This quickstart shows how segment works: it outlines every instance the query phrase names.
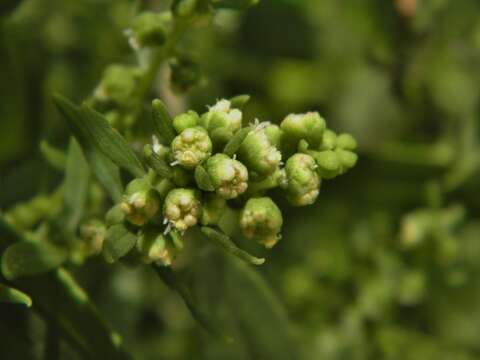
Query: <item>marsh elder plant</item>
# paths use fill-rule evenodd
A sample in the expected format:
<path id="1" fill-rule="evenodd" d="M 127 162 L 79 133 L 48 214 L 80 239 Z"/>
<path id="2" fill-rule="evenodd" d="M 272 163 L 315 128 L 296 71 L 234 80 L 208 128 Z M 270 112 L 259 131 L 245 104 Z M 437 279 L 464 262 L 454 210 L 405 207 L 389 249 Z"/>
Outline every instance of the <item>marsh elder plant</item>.
<path id="1" fill-rule="evenodd" d="M 2 239 L 2 277 L 0 300 L 32 306 L 47 324 L 45 352 L 47 358 L 57 356 L 59 340 L 67 342 L 82 356 L 88 358 L 130 358 L 121 336 L 107 325 L 87 294 L 70 273 L 69 268 L 82 266 L 89 257 L 102 256 L 107 263 L 121 262 L 130 267 L 150 266 L 167 286 L 179 294 L 195 319 L 212 336 L 228 343 L 236 339 L 210 321 L 211 314 L 198 306 L 187 285 L 176 273 L 178 267 L 188 269 L 190 259 L 184 255 L 188 242 L 210 242 L 228 254 L 250 265 L 261 265 L 266 261 L 237 245 L 237 229 L 243 235 L 250 250 L 259 251 L 254 242 L 270 250 L 281 239 L 284 220 L 281 208 L 285 206 L 301 207 L 313 204 L 319 195 L 322 183 L 345 173 L 357 163 L 356 141 L 350 134 L 332 132 L 319 112 L 291 113 L 279 122 L 245 118 L 243 108 L 248 106 L 249 95 L 217 100 L 202 113 L 189 110 L 172 116 L 166 102 L 155 96 L 152 85 L 163 65 L 170 67 L 169 87 L 180 93 L 194 87 L 204 76 L 191 54 L 184 53 L 180 46 L 183 35 L 199 24 L 208 24 L 220 8 L 247 8 L 255 1 L 211 0 L 179 0 L 163 11 L 138 10 L 125 34 L 138 60 L 136 65 L 113 64 L 107 67 L 91 96 L 79 106 L 59 93 L 52 96 L 72 135 L 66 153 L 43 141 L 42 153 L 50 165 L 64 173 L 64 180 L 51 193 L 37 196 L 1 214 L 0 225 L 6 237 Z M 135 130 L 140 123 L 148 129 L 140 135 Z M 262 284 L 257 290 L 269 294 Z M 205 251 L 196 244 L 192 251 Z M 277 198 L 286 199 L 279 206 Z M 245 278 L 253 276 L 245 270 Z"/>

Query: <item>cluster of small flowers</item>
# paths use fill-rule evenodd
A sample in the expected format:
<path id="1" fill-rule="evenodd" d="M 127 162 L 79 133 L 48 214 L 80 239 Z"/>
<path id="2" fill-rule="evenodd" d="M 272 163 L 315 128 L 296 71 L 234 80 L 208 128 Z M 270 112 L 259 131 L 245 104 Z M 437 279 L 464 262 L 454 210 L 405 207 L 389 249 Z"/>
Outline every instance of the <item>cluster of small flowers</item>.
<path id="1" fill-rule="evenodd" d="M 318 196 L 322 179 L 330 179 L 342 174 L 355 165 L 358 156 L 354 153 L 356 143 L 352 136 L 345 134 L 338 135 L 327 129 L 324 119 L 316 112 L 289 115 L 278 125 L 256 120 L 254 124 L 242 127 L 243 117 L 241 106 L 249 99 L 245 95 L 230 100 L 220 100 L 201 116 L 192 110 L 170 119 L 160 101 L 153 101 L 153 107 L 160 111 L 163 132 L 161 142 L 154 135 L 152 144 L 147 144 L 144 149 L 145 159 L 150 168 L 149 172 L 144 178 L 134 179 L 127 187 L 123 202 L 114 207 L 107 216 L 107 225 L 125 221 L 139 232 L 137 247 L 143 255 L 144 261 L 169 265 L 181 246 L 181 234 L 195 225 L 217 226 L 227 206 L 241 209 L 238 223 L 244 235 L 270 248 L 279 240 L 283 220 L 281 211 L 272 199 L 265 195 L 269 189 L 280 188 L 293 206 L 304 206 L 314 203 Z"/>

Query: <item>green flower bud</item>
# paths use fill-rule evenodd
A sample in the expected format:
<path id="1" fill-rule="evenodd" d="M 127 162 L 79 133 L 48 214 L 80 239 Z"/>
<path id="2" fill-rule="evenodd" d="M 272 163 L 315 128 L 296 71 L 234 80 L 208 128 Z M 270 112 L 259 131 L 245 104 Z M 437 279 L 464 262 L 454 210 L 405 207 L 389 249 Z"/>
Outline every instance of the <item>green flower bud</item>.
<path id="1" fill-rule="evenodd" d="M 180 17 L 188 18 L 193 16 L 197 14 L 203 14 L 209 10 L 209 4 L 208 0 L 174 0 L 172 6 L 172 12 L 175 16 Z"/>
<path id="2" fill-rule="evenodd" d="M 336 144 L 338 148 L 345 150 L 349 150 L 352 151 L 356 149 L 357 147 L 357 143 L 355 139 L 349 134 L 343 133 L 345 134 L 340 134 L 337 138 Z"/>
<path id="3" fill-rule="evenodd" d="M 338 149 L 335 151 L 342 166 L 341 172 L 342 174 L 354 166 L 355 166 L 358 159 L 358 157 L 354 152 L 340 149 Z"/>
<path id="4" fill-rule="evenodd" d="M 212 183 L 218 195 L 225 199 L 231 199 L 235 198 L 241 194 L 244 193 L 248 186 L 248 169 L 240 162 L 230 158 L 224 154 L 217 154 L 208 159 L 206 165 L 206 169 Z"/>
<path id="5" fill-rule="evenodd" d="M 135 225 L 142 226 L 155 217 L 160 207 L 160 199 L 158 193 L 154 190 L 146 178 L 132 180 L 127 187 L 125 198 L 121 204 L 121 208 L 125 215 L 126 220 Z"/>
<path id="6" fill-rule="evenodd" d="M 118 105 L 118 104 L 122 105 L 129 102 L 136 87 L 139 79 L 140 73 L 138 69 L 134 67 L 114 64 L 107 67 L 103 74 L 102 79 L 100 83 L 95 90 L 94 95 L 95 99 L 104 102 L 113 102 Z"/>
<path id="7" fill-rule="evenodd" d="M 219 223 L 221 216 L 225 213 L 226 201 L 224 198 L 219 196 L 215 194 L 210 193 L 205 195 L 202 210 L 201 224 L 206 225 L 215 225 Z"/>
<path id="8" fill-rule="evenodd" d="M 316 147 L 321 143 L 326 124 L 324 119 L 316 112 L 310 112 L 303 114 L 290 114 L 283 120 L 280 126 L 289 142 L 298 143 L 301 139 L 305 139 L 312 147 Z"/>
<path id="9" fill-rule="evenodd" d="M 198 125 L 199 119 L 199 115 L 194 111 L 189 111 L 186 113 L 184 113 L 177 116 L 173 119 L 173 126 L 179 135 L 182 131 L 183 131 L 188 128 L 196 127 Z"/>
<path id="10" fill-rule="evenodd" d="M 142 256 L 142 261 L 147 264 L 156 263 L 159 265 L 170 266 L 176 254 L 176 249 L 166 237 L 154 229 L 147 229 L 141 233 L 136 244 L 137 249 Z"/>
<path id="11" fill-rule="evenodd" d="M 172 152 L 176 163 L 180 164 L 183 168 L 191 169 L 210 157 L 212 150 L 212 143 L 206 131 L 198 126 L 193 128 L 188 128 L 182 131 L 181 134 L 174 138 L 171 145 Z"/>
<path id="12" fill-rule="evenodd" d="M 309 155 L 297 153 L 288 159 L 285 168 L 287 180 L 287 198 L 294 206 L 302 206 L 309 205 L 314 203 L 319 193 L 320 179 L 316 171 L 317 166 L 313 157 Z"/>
<path id="13" fill-rule="evenodd" d="M 164 215 L 166 220 L 177 229 L 181 231 L 185 231 L 188 228 L 196 225 L 200 218 L 202 210 L 201 204 L 198 198 L 199 196 L 198 191 L 192 189 L 178 188 L 169 192 L 165 200 L 164 209 Z"/>
<path id="14" fill-rule="evenodd" d="M 317 171 L 319 175 L 323 178 L 328 179 L 334 178 L 342 173 L 342 165 L 338 156 L 336 152 L 329 150 L 317 152 L 315 151 L 310 151 L 307 153 L 314 158 L 317 165 Z"/>
<path id="15" fill-rule="evenodd" d="M 106 228 L 105 224 L 98 220 L 91 220 L 86 223 L 80 226 L 80 236 L 84 241 L 84 245 L 83 249 L 87 255 L 92 255 L 99 254 L 102 250 L 103 243 L 105 239 L 106 232 Z"/>
<path id="16" fill-rule="evenodd" d="M 275 203 L 268 197 L 263 197 L 261 198 L 252 198 L 248 200 L 240 216 L 240 224 L 242 231 L 246 237 L 254 239 L 268 248 L 273 247 L 278 242 L 283 220 L 281 212 Z"/>
<path id="17" fill-rule="evenodd" d="M 272 124 L 269 125 L 265 127 L 265 132 L 267 137 L 272 145 L 278 148 L 281 148 L 283 138 L 284 134 L 283 132 L 278 125 Z"/>
<path id="18" fill-rule="evenodd" d="M 323 135 L 321 144 L 319 148 L 321 150 L 334 150 L 337 146 L 337 135 L 332 130 L 326 129 Z"/>
<path id="19" fill-rule="evenodd" d="M 246 137 L 242 143 L 238 151 L 239 160 L 246 165 L 252 178 L 260 178 L 265 177 L 273 173 L 280 165 L 282 156 L 280 152 L 270 141 L 266 133 L 265 128 L 269 123 L 263 123 L 256 126 L 255 130 L 251 131 Z"/>
<path id="20" fill-rule="evenodd" d="M 232 109 L 230 101 L 224 99 L 217 102 L 214 106 L 210 107 L 208 112 L 202 115 L 200 121 L 200 125 L 208 131 L 213 141 L 221 146 L 225 145 L 233 136 L 233 134 L 241 128 L 242 124 L 242 112 L 237 109 Z"/>
<path id="21" fill-rule="evenodd" d="M 134 18 L 131 31 L 130 43 L 133 48 L 136 49 L 143 47 L 154 46 L 160 46 L 164 44 L 166 40 L 166 19 L 165 14 L 149 12 L 144 12 Z"/>

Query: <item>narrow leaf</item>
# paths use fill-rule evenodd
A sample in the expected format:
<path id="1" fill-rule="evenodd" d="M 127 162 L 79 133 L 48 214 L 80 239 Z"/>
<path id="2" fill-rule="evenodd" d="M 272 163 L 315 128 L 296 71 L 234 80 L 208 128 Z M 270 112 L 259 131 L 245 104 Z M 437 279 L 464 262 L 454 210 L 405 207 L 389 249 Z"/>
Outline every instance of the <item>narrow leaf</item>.
<path id="1" fill-rule="evenodd" d="M 30 297 L 26 294 L 16 289 L 7 286 L 2 284 L 0 284 L 0 302 L 3 302 L 19 304 L 23 304 L 29 307 L 32 305 L 32 301 Z"/>
<path id="2" fill-rule="evenodd" d="M 198 165 L 195 169 L 195 173 L 194 174 L 196 183 L 201 190 L 208 191 L 214 191 L 215 189 L 212 183 L 209 175 L 202 165 Z"/>
<path id="3" fill-rule="evenodd" d="M 265 258 L 258 258 L 239 248 L 236 245 L 228 236 L 212 228 L 208 227 L 202 227 L 201 230 L 203 234 L 205 234 L 207 238 L 213 241 L 215 245 L 219 246 L 229 253 L 250 264 L 257 265 L 261 265 L 265 262 Z"/>
<path id="4" fill-rule="evenodd" d="M 67 258 L 67 254 L 64 250 L 45 242 L 22 241 L 13 244 L 7 248 L 3 254 L 1 267 L 3 275 L 9 280 L 27 276 L 31 276 L 44 273 L 59 267 Z"/>
<path id="5" fill-rule="evenodd" d="M 157 134 L 160 139 L 162 139 L 165 144 L 170 144 L 175 136 L 175 130 L 173 126 L 172 120 L 163 102 L 159 99 L 155 99 L 152 103 L 153 112 L 152 113 L 154 123 Z"/>
<path id="6" fill-rule="evenodd" d="M 54 147 L 44 140 L 40 144 L 40 150 L 43 156 L 48 163 L 50 165 L 54 168 L 61 171 L 65 171 L 66 161 L 66 157 L 64 152 Z"/>
<path id="7" fill-rule="evenodd" d="M 231 104 L 231 107 L 235 108 L 239 108 L 239 109 L 243 108 L 250 99 L 250 95 L 244 94 L 240 95 L 238 95 L 231 98 L 229 100 Z"/>
<path id="8" fill-rule="evenodd" d="M 144 170 L 141 163 L 126 141 L 116 130 L 112 128 L 104 117 L 99 113 L 85 105 L 79 107 L 60 95 L 56 95 L 54 99 L 57 106 L 65 118 L 72 132 L 80 144 L 87 142 L 95 147 L 98 151 L 102 153 L 118 166 L 125 169 L 135 176 L 140 177 L 144 175 Z"/>
<path id="9" fill-rule="evenodd" d="M 107 262 L 112 263 L 116 261 L 127 254 L 135 245 L 137 240 L 136 236 L 129 231 L 123 224 L 118 224 L 110 227 L 107 231 L 105 240 L 103 248 L 103 254 Z"/>
<path id="10" fill-rule="evenodd" d="M 74 232 L 83 216 L 87 199 L 89 179 L 89 169 L 80 147 L 75 139 L 71 139 L 68 152 L 65 177 L 64 197 L 65 205 L 65 227 Z"/>
<path id="11" fill-rule="evenodd" d="M 196 306 L 190 293 L 187 289 L 185 285 L 180 282 L 173 272 L 171 268 L 157 265 L 153 265 L 153 267 L 159 276 L 166 285 L 180 296 L 190 312 L 193 318 L 208 332 L 212 335 L 227 342 L 232 342 L 231 338 L 224 335 L 213 325 L 205 314 Z"/>
<path id="12" fill-rule="evenodd" d="M 233 157 L 240 147 L 247 135 L 253 130 L 253 126 L 248 126 L 237 131 L 227 144 L 225 146 L 223 153 L 231 157 Z"/>

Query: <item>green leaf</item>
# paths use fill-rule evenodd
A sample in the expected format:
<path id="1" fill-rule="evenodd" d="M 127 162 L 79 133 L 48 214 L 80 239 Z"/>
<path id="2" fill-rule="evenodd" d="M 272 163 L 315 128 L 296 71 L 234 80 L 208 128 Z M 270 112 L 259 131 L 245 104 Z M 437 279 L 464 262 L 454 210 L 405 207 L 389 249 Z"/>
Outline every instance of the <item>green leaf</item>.
<path id="1" fill-rule="evenodd" d="M 27 307 L 31 307 L 32 303 L 32 301 L 30 297 L 26 294 L 16 289 L 7 286 L 2 284 L 0 284 L 0 302 L 5 302 L 9 303 L 22 304 L 26 305 Z"/>
<path id="2" fill-rule="evenodd" d="M 244 94 L 240 95 L 238 95 L 231 98 L 229 100 L 231 104 L 231 107 L 235 108 L 239 108 L 239 109 L 243 108 L 250 99 L 250 95 Z"/>
<path id="3" fill-rule="evenodd" d="M 208 239 L 212 240 L 215 244 L 215 245 L 219 246 L 229 253 L 250 264 L 257 265 L 261 265 L 265 262 L 265 258 L 258 258 L 239 248 L 236 245 L 227 235 L 209 227 L 202 227 L 201 229 L 202 233 L 206 235 Z"/>
<path id="4" fill-rule="evenodd" d="M 80 144 L 88 142 L 96 148 L 100 152 L 107 157 L 118 166 L 128 171 L 133 175 L 137 177 L 143 176 L 145 172 L 141 163 L 126 141 L 116 130 L 112 128 L 104 117 L 99 113 L 85 105 L 78 107 L 62 96 L 56 95 L 54 98 L 56 105 L 64 116 L 72 132 Z"/>
<path id="5" fill-rule="evenodd" d="M 122 224 L 118 224 L 110 227 L 107 231 L 105 240 L 103 248 L 103 253 L 105 258 L 107 262 L 112 263 L 116 261 L 127 254 L 135 245 L 138 238 L 132 233 Z"/>
<path id="6" fill-rule="evenodd" d="M 3 275 L 9 280 L 27 276 L 31 276 L 44 273 L 52 270 L 60 266 L 67 259 L 67 252 L 46 242 L 21 241 L 13 244 L 7 248 L 3 254 L 1 267 Z"/>
<path id="7" fill-rule="evenodd" d="M 64 152 L 54 147 L 44 140 L 40 144 L 40 150 L 43 156 L 48 163 L 50 165 L 57 170 L 64 171 L 66 166 L 66 157 Z"/>
<path id="8" fill-rule="evenodd" d="M 198 165 L 195 169 L 195 173 L 194 174 L 196 183 L 201 190 L 208 191 L 214 191 L 215 189 L 212 183 L 209 175 L 202 165 Z"/>
<path id="9" fill-rule="evenodd" d="M 171 143 L 175 136 L 175 128 L 174 130 L 172 119 L 167 110 L 163 102 L 159 99 L 155 99 L 152 103 L 152 114 L 155 127 L 158 137 L 163 140 L 164 143 L 168 145 Z"/>
<path id="10" fill-rule="evenodd" d="M 119 334 L 113 331 L 107 324 L 85 291 L 65 269 L 61 268 L 53 272 L 29 278 L 20 279 L 15 282 L 18 287 L 31 295 L 34 302 L 48 318 L 55 319 L 59 326 L 61 336 L 79 350 L 85 359 L 131 359 L 122 347 L 122 340 Z"/>
<path id="11" fill-rule="evenodd" d="M 89 169 L 78 142 L 71 138 L 67 159 L 65 178 L 64 196 L 65 206 L 65 224 L 66 228 L 73 232 L 74 232 L 83 216 L 88 195 L 89 173 Z"/>
<path id="12" fill-rule="evenodd" d="M 178 279 L 170 267 L 165 267 L 157 265 L 152 265 L 155 271 L 166 285 L 180 296 L 190 312 L 193 318 L 209 333 L 214 336 L 227 342 L 231 342 L 231 338 L 224 335 L 220 332 L 208 318 L 196 305 L 192 297 L 185 284 Z"/>
<path id="13" fill-rule="evenodd" d="M 227 144 L 225 146 L 223 153 L 231 157 L 233 157 L 240 147 L 247 135 L 253 130 L 253 126 L 248 126 L 237 131 Z"/>

